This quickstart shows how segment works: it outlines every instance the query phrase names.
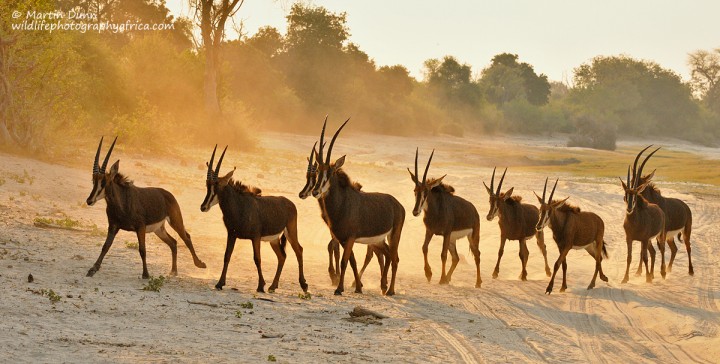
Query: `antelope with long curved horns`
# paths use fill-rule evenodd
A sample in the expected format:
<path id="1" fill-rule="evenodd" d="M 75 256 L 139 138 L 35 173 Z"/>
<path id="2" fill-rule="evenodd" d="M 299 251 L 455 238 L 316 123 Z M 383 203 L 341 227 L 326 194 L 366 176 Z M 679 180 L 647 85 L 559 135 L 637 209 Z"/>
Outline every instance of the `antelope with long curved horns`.
<path id="1" fill-rule="evenodd" d="M 443 236 L 443 244 L 441 253 L 442 269 L 440 284 L 448 284 L 459 261 L 456 245 L 456 240 L 463 237 L 467 238 L 475 260 L 476 270 L 476 288 L 481 287 L 479 239 L 480 225 L 479 214 L 472 203 L 454 194 L 455 190 L 452 186 L 442 183 L 444 177 L 427 179 L 427 175 L 435 150 L 431 153 L 421 181 L 418 177 L 418 149 L 416 149 L 415 162 L 415 173 L 408 171 L 414 184 L 415 204 L 413 211 L 413 216 L 419 216 L 420 212 L 424 211 L 423 221 L 426 228 L 425 238 L 422 248 L 424 256 L 424 268 L 426 277 L 430 282 L 432 273 L 427 256 L 429 242 L 434 235 Z M 448 249 L 452 255 L 452 262 L 449 270 L 446 275 L 446 263 Z"/>
<path id="2" fill-rule="evenodd" d="M 328 272 L 333 285 L 337 285 L 339 281 L 340 271 L 340 243 L 332 237 L 327 246 L 329 261 Z M 300 199 L 305 199 L 311 194 L 311 190 L 317 179 L 317 168 L 318 164 L 316 158 L 317 151 L 316 149 L 317 143 L 316 141 L 308 159 L 308 165 L 306 175 L 306 183 L 299 195 Z M 377 255 L 381 273 L 384 268 L 384 256 L 383 251 L 376 251 L 373 245 L 368 245 L 365 261 L 361 270 L 357 273 L 357 265 L 353 254 L 350 259 L 350 264 L 352 268 L 361 278 L 367 266 L 372 259 L 373 253 Z M 327 223 L 327 219 L 323 212 L 322 206 L 322 202 L 318 200 L 323 220 Z M 356 188 L 361 189 L 361 185 L 355 182 Z M 353 283 L 353 287 L 356 283 L 356 282 Z"/>
<path id="3" fill-rule="evenodd" d="M 604 222 L 596 213 L 580 211 L 580 208 L 571 205 L 566 202 L 570 197 L 560 200 L 552 200 L 559 180 L 556 180 L 548 199 L 545 200 L 548 180 L 546 177 L 542 198 L 535 194 L 540 204 L 540 216 L 535 228 L 539 232 L 549 225 L 560 254 L 554 265 L 553 273 L 545 293 L 550 294 L 553 289 L 555 276 L 561 264 L 563 269 L 563 279 L 560 291 L 564 292 L 567 287 L 566 277 L 567 267 L 566 257 L 571 249 L 585 249 L 595 260 L 595 271 L 591 282 L 587 288 L 588 290 L 594 288 L 598 272 L 602 281 L 608 282 L 608 278 L 603 273 L 601 264 L 603 256 L 607 257 L 607 252 L 604 240 Z"/>
<path id="4" fill-rule="evenodd" d="M 494 179 L 496 170 L 494 167 L 490 187 L 483 183 L 489 196 L 490 209 L 487 215 L 487 220 L 491 221 L 499 215 L 500 238 L 501 242 L 498 254 L 498 259 L 492 276 L 496 279 L 499 273 L 500 262 L 504 252 L 504 247 L 507 240 L 518 240 L 520 244 L 519 256 L 522 264 L 520 279 L 526 282 L 527 278 L 526 264 L 529 258 L 529 251 L 527 247 L 526 240 L 535 236 L 539 247 L 544 257 L 546 275 L 550 277 L 550 269 L 548 265 L 546 247 L 544 241 L 544 234 L 542 230 L 538 231 L 534 228 L 539 217 L 539 209 L 533 205 L 522 203 L 522 197 L 512 195 L 514 187 L 501 194 L 501 188 L 507 171 L 506 167 L 495 191 L 494 189 Z"/>
<path id="5" fill-rule="evenodd" d="M 94 205 L 99 199 L 105 199 L 107 205 L 106 210 L 108 221 L 108 234 L 99 257 L 87 273 L 87 277 L 91 277 L 100 269 L 103 259 L 109 250 L 119 229 L 137 233 L 139 251 L 143 267 L 142 278 L 149 278 L 146 262 L 146 253 L 145 234 L 154 233 L 165 243 L 170 247 L 172 255 L 171 275 L 177 275 L 177 242 L 165 229 L 166 220 L 183 240 L 192 255 L 195 266 L 201 268 L 207 267 L 196 255 L 190 236 L 185 229 L 180 208 L 174 196 L 169 192 L 160 188 L 143 188 L 137 187 L 126 177 L 119 173 L 119 159 L 106 171 L 107 165 L 118 137 L 116 137 L 109 149 L 102 164 L 98 164 L 103 138 L 101 138 L 95 157 L 93 167 L 93 188 L 86 202 L 90 206 Z"/>
<path id="6" fill-rule="evenodd" d="M 675 235 L 685 245 L 688 256 L 688 271 L 689 275 L 694 275 L 694 271 L 691 256 L 691 245 L 690 240 L 692 229 L 692 213 L 689 207 L 684 201 L 674 198 L 668 198 L 664 197 L 652 181 L 655 174 L 655 170 L 648 175 L 635 177 L 640 178 L 638 185 L 648 184 L 641 194 L 648 202 L 656 204 L 663 210 L 666 219 L 665 223 L 666 241 L 670 249 L 671 255 L 666 269 L 668 273 L 671 272 L 673 263 L 678 249 L 675 243 Z M 641 271 L 641 262 L 635 275 L 639 275 Z"/>
<path id="7" fill-rule="evenodd" d="M 297 211 L 295 206 L 288 198 L 277 196 L 262 196 L 260 189 L 252 188 L 232 179 L 235 168 L 222 177 L 218 177 L 227 146 L 222 153 L 214 170 L 212 171 L 214 158 L 217 147 L 216 145 L 208 165 L 206 185 L 207 193 L 200 210 L 207 213 L 214 204 L 219 204 L 223 215 L 223 221 L 227 230 L 227 239 L 223 269 L 215 288 L 221 290 L 226 282 L 226 274 L 235 244 L 237 239 L 247 239 L 252 241 L 254 260 L 258 273 L 257 292 L 264 292 L 265 281 L 263 277 L 261 265 L 260 246 L 261 241 L 268 241 L 278 259 L 277 270 L 269 291 L 273 291 L 277 288 L 286 257 L 285 247 L 288 240 L 295 253 L 298 262 L 299 276 L 299 283 L 303 291 L 307 292 L 308 286 L 304 278 L 303 265 L 303 249 L 298 240 L 297 233 Z"/>
<path id="8" fill-rule="evenodd" d="M 398 248 L 405 216 L 405 210 L 398 200 L 389 194 L 364 192 L 355 187 L 350 178 L 341 168 L 345 160 L 345 155 L 331 164 L 331 155 L 336 138 L 350 119 L 347 119 L 335 133 L 328 148 L 327 157 L 323 160 L 324 137 L 326 121 L 323 125 L 318 156 L 318 178 L 312 190 L 313 197 L 320 199 L 327 224 L 333 237 L 338 240 L 344 249 L 341 264 L 341 276 L 334 294 L 341 295 L 344 289 L 344 278 L 348 261 L 352 255 L 352 249 L 355 243 L 374 245 L 384 248 L 384 242 L 387 237 L 387 248 L 389 257 L 386 258 L 381 281 L 381 290 L 387 295 L 394 295 L 397 269 L 399 261 Z M 390 265 L 392 263 L 392 278 L 388 288 L 387 277 Z M 356 274 L 356 292 L 361 292 L 360 277 Z"/>
<path id="9" fill-rule="evenodd" d="M 628 166 L 627 177 L 627 183 L 619 177 L 624 193 L 624 200 L 626 204 L 626 214 L 623 225 L 626 234 L 627 254 L 627 267 L 622 283 L 626 283 L 629 278 L 629 270 L 632 259 L 632 241 L 641 241 L 641 261 L 645 264 L 646 276 L 646 282 L 651 283 L 654 275 L 654 264 L 655 258 L 654 249 L 650 250 L 651 239 L 658 238 L 658 245 L 662 255 L 661 274 L 665 277 L 664 247 L 665 239 L 665 215 L 658 205 L 650 203 L 642 194 L 649 182 L 642 184 L 637 176 L 641 175 L 646 162 L 659 148 L 648 155 L 643 162 L 638 171 L 637 163 L 642 153 L 650 147 L 649 145 L 636 156 L 632 169 L 632 179 L 630 166 Z M 648 252 L 652 253 L 651 260 L 651 270 L 648 266 Z"/>

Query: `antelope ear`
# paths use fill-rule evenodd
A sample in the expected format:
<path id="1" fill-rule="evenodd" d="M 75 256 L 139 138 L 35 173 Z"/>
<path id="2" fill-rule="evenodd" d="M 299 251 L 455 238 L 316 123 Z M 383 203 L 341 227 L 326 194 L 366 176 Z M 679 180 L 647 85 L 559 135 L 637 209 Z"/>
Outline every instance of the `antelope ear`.
<path id="1" fill-rule="evenodd" d="M 221 186 L 226 186 L 229 182 L 232 177 L 234 172 L 236 168 L 234 167 L 233 169 L 224 176 L 219 178 L 218 181 Z"/>
<path id="2" fill-rule="evenodd" d="M 418 184 L 419 183 L 416 177 L 409 169 L 408 167 L 407 170 L 409 173 L 412 181 L 416 184 Z"/>
<path id="3" fill-rule="evenodd" d="M 650 181 L 648 181 L 644 183 L 637 188 L 637 193 L 639 194 L 643 192 L 645 188 L 649 185 Z"/>
<path id="4" fill-rule="evenodd" d="M 654 176 L 654 175 L 656 171 L 657 170 L 652 170 L 654 171 L 650 173 L 651 174 L 645 176 L 645 177 L 642 178 L 647 182 L 651 181 Z"/>
<path id="5" fill-rule="evenodd" d="M 492 196 L 493 194 L 493 193 L 490 188 L 486 185 L 484 181 L 482 182 L 484 186 L 485 187 L 488 194 Z"/>
<path id="6" fill-rule="evenodd" d="M 566 198 L 562 200 L 552 203 L 552 207 L 555 208 L 559 207 L 560 206 L 566 202 L 569 198 L 569 197 Z"/>
<path id="7" fill-rule="evenodd" d="M 443 176 L 434 181 L 434 182 L 430 187 L 431 189 L 436 187 L 439 186 L 442 182 L 443 178 L 447 177 L 445 176 L 447 175 L 443 175 Z"/>
<path id="8" fill-rule="evenodd" d="M 344 164 L 346 155 L 341 156 L 343 157 L 338 158 L 335 162 L 333 166 L 333 169 L 336 170 L 340 169 Z"/>
<path id="9" fill-rule="evenodd" d="M 511 187 L 504 195 L 504 199 L 507 200 L 511 198 L 513 193 L 514 187 Z"/>
<path id="10" fill-rule="evenodd" d="M 119 171 L 119 160 L 117 160 L 111 167 L 108 174 L 109 174 L 109 176 L 112 180 Z"/>
<path id="11" fill-rule="evenodd" d="M 622 186 L 623 190 L 627 190 L 628 188 L 624 181 L 620 178 L 619 177 L 621 184 L 621 188 Z"/>
<path id="12" fill-rule="evenodd" d="M 539 197 L 535 191 L 533 191 L 533 192 L 536 197 L 538 201 L 538 202 L 542 204 L 543 202 L 543 201 L 540 196 Z"/>

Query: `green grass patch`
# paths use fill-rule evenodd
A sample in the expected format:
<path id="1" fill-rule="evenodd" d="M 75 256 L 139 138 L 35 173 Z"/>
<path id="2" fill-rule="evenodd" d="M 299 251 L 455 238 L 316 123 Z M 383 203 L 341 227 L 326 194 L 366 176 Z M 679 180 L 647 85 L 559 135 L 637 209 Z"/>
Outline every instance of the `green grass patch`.
<path id="1" fill-rule="evenodd" d="M 156 277 L 158 278 L 152 277 L 150 277 L 147 284 L 143 287 L 143 290 L 147 291 L 160 292 L 161 287 L 163 286 L 165 281 L 165 277 L 161 275 L 162 276 Z"/>

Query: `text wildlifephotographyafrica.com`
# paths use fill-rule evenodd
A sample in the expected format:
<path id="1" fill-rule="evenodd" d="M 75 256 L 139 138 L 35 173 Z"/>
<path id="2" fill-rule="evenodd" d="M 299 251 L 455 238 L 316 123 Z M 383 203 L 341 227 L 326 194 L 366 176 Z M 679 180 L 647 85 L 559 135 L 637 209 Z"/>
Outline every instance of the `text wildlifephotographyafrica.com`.
<path id="1" fill-rule="evenodd" d="M 720 3 L 512 1 L 410 2 L 214 0 L 6 0 L 0 6 L 0 363 L 88 362 L 475 363 L 717 363 L 720 357 L 720 60 Z"/>

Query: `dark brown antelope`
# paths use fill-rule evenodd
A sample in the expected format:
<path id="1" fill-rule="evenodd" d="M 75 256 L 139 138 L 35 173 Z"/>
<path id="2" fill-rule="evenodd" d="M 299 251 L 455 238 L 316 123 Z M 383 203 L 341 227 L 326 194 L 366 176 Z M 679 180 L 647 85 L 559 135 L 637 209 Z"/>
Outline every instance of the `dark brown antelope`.
<path id="1" fill-rule="evenodd" d="M 603 256 L 608 257 L 604 241 L 604 222 L 596 213 L 580 211 L 580 208 L 571 205 L 566 202 L 569 197 L 562 200 L 552 200 L 556 189 L 558 180 L 555 183 L 549 197 L 546 202 L 547 177 L 546 177 L 542 198 L 535 194 L 540 204 L 540 216 L 536 226 L 536 231 L 542 231 L 548 224 L 553 234 L 553 238 L 557 244 L 560 255 L 554 265 L 552 276 L 546 290 L 546 294 L 552 294 L 555 276 L 561 264 L 563 269 L 563 279 L 560 292 L 564 292 L 567 288 L 566 277 L 567 266 L 566 257 L 571 249 L 585 249 L 596 261 L 594 274 L 591 282 L 587 288 L 588 290 L 594 288 L 598 272 L 602 281 L 608 282 L 608 278 L 603 273 L 601 264 Z"/>
<path id="2" fill-rule="evenodd" d="M 351 257 L 354 243 L 373 245 L 388 250 L 381 280 L 381 290 L 387 295 L 393 295 L 395 291 L 395 281 L 399 259 L 398 250 L 405 214 L 404 208 L 393 196 L 381 193 L 370 193 L 364 192 L 355 187 L 350 178 L 341 168 L 345 159 L 344 155 L 331 165 L 331 155 L 337 136 L 347 123 L 349 119 L 335 133 L 328 148 L 327 157 L 323 160 L 323 145 L 326 121 L 323 126 L 320 142 L 320 150 L 318 154 L 318 174 L 316 183 L 312 190 L 312 195 L 321 201 L 324 215 L 332 236 L 340 242 L 344 249 L 342 258 L 340 280 L 334 294 L 341 295 L 344 289 L 344 277 L 348 261 Z M 356 274 L 356 292 L 361 292 L 360 276 Z M 387 277 L 390 264 L 392 264 L 392 278 L 388 288 Z M 389 244 L 384 244 L 386 237 Z"/>
<path id="3" fill-rule="evenodd" d="M 662 195 L 660 190 L 651 181 L 655 174 L 655 171 L 647 175 L 640 177 L 638 184 L 642 185 L 647 183 L 647 187 L 642 191 L 642 196 L 651 203 L 657 204 L 664 212 L 666 220 L 666 233 L 667 243 L 670 249 L 671 255 L 666 270 L 667 272 L 671 272 L 673 263 L 678 249 L 675 243 L 675 236 L 684 243 L 688 254 L 689 270 L 689 275 L 694 275 L 694 272 L 691 257 L 691 250 L 690 239 L 692 228 L 692 214 L 690 209 L 686 203 L 676 198 L 667 198 Z M 637 274 L 639 275 L 641 271 L 641 266 L 639 264 Z"/>
<path id="4" fill-rule="evenodd" d="M 223 221 L 227 230 L 227 242 L 222 273 L 220 278 L 215 287 L 220 291 L 225 284 L 227 271 L 234 247 L 236 239 L 247 239 L 252 241 L 254 260 L 258 273 L 258 281 L 257 292 L 264 292 L 265 281 L 263 277 L 261 265 L 260 246 L 261 240 L 269 242 L 278 259 L 277 270 L 269 291 L 274 291 L 278 286 L 280 276 L 286 259 L 285 247 L 287 239 L 295 253 L 298 263 L 300 285 L 303 291 L 307 291 L 308 286 L 305 280 L 303 270 L 303 249 L 297 238 L 297 211 L 295 205 L 285 197 L 275 196 L 262 196 L 260 189 L 252 188 L 232 179 L 235 168 L 222 177 L 218 176 L 227 146 L 219 159 L 214 171 L 212 169 L 217 145 L 208 164 L 207 179 L 207 193 L 200 210 L 207 213 L 214 204 L 219 204 L 223 215 Z"/>
<path id="5" fill-rule="evenodd" d="M 475 260 L 476 270 L 476 288 L 481 287 L 479 239 L 480 224 L 479 215 L 473 204 L 462 198 L 455 195 L 453 187 L 441 182 L 444 177 L 427 179 L 428 170 L 434 154 L 434 149 L 426 166 L 422 180 L 418 179 L 418 152 L 416 148 L 415 165 L 415 173 L 408 171 L 414 184 L 415 204 L 413 211 L 414 216 L 419 216 L 420 212 L 424 211 L 423 221 L 426 228 L 425 238 L 422 248 L 424 256 L 424 268 L 426 277 L 430 282 L 432 275 L 427 256 L 429 242 L 434 235 L 443 236 L 443 244 L 441 253 L 442 269 L 440 284 L 448 284 L 459 261 L 456 245 L 456 240 L 464 237 L 468 239 Z M 446 263 L 448 249 L 452 255 L 452 262 L 449 270 L 446 275 Z"/>
<path id="6" fill-rule="evenodd" d="M 483 182 L 489 196 L 490 209 L 487 215 L 487 220 L 491 221 L 499 215 L 500 238 L 501 242 L 498 254 L 498 259 L 492 276 L 496 279 L 499 273 L 500 262 L 504 252 L 504 248 L 506 240 L 518 240 L 520 245 L 519 255 L 522 265 L 521 280 L 526 281 L 527 277 L 526 267 L 529 256 L 526 240 L 535 236 L 539 247 L 544 257 L 546 275 L 550 278 L 550 269 L 547 262 L 547 254 L 543 230 L 537 231 L 535 227 L 539 217 L 539 209 L 533 205 L 522 203 L 522 197 L 512 195 L 514 188 L 510 188 L 506 193 L 501 193 L 501 189 L 507 169 L 504 172 L 495 191 L 493 190 L 494 184 L 495 169 L 494 167 L 490 187 Z"/>
<path id="7" fill-rule="evenodd" d="M 640 178 L 631 178 L 631 169 L 628 165 L 627 183 L 620 178 L 621 185 L 624 190 L 624 200 L 626 204 L 626 214 L 623 225 L 626 235 L 626 241 L 628 250 L 626 271 L 622 283 L 626 283 L 629 278 L 629 269 L 632 259 L 632 241 L 641 241 L 641 261 L 646 265 L 646 282 L 652 282 L 654 271 L 654 250 L 650 251 L 649 247 L 651 239 L 656 238 L 662 255 L 661 272 L 665 276 L 664 248 L 665 236 L 665 215 L 660 207 L 647 201 L 642 195 L 643 190 L 647 187 L 649 183 L 639 184 Z M 633 177 L 641 175 L 645 163 L 657 150 L 649 154 L 643 162 L 639 170 L 637 170 L 637 163 L 640 155 L 648 148 L 644 148 L 636 157 L 632 170 Z M 651 261 L 652 269 L 648 269 L 648 251 L 652 252 Z"/>
<path id="8" fill-rule="evenodd" d="M 177 242 L 165 229 L 166 220 L 183 240 L 192 255 L 195 266 L 201 268 L 206 268 L 205 264 L 196 256 L 190 236 L 185 229 L 180 208 L 174 196 L 169 192 L 160 188 L 142 188 L 134 186 L 133 182 L 119 172 L 119 159 L 115 162 L 106 173 L 106 168 L 117 139 L 117 136 L 108 151 L 101 167 L 99 163 L 99 159 L 103 138 L 101 138 L 94 161 L 93 170 L 93 188 L 86 202 L 90 206 L 94 205 L 99 199 L 105 199 L 107 205 L 106 212 L 108 220 L 108 234 L 99 256 L 94 264 L 87 273 L 87 277 L 92 277 L 100 268 L 104 257 L 109 250 L 119 229 L 137 233 L 139 251 L 143 267 L 142 278 L 147 279 L 149 275 L 146 263 L 146 254 L 145 235 L 153 232 L 165 243 L 170 247 L 172 255 L 172 262 L 170 275 L 177 275 Z"/>
<path id="9" fill-rule="evenodd" d="M 339 250 L 340 246 L 339 242 L 335 239 L 331 238 L 327 246 L 329 261 L 328 272 L 333 285 L 337 285 L 339 281 L 340 271 L 340 254 Z M 318 163 L 314 160 L 316 156 L 316 150 L 317 142 L 316 142 L 308 158 L 308 165 L 306 175 L 306 183 L 299 195 L 300 199 L 305 199 L 311 194 L 311 190 L 317 179 L 317 167 Z M 373 251 L 377 255 L 381 273 L 384 267 L 384 256 L 381 251 L 375 251 L 372 245 L 368 245 L 365 261 L 359 273 L 357 271 L 357 265 L 353 254 L 350 260 L 350 264 L 354 272 L 358 273 L 361 278 L 365 269 L 372 259 Z M 322 202 L 318 200 L 320 206 L 322 219 L 327 223 L 327 219 L 323 213 L 322 208 Z M 363 187 L 358 183 L 354 183 L 358 190 Z M 354 281 L 353 286 L 357 283 Z"/>

